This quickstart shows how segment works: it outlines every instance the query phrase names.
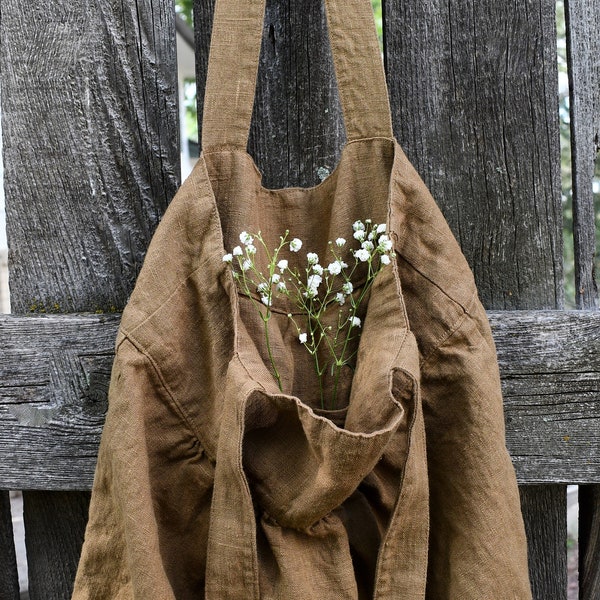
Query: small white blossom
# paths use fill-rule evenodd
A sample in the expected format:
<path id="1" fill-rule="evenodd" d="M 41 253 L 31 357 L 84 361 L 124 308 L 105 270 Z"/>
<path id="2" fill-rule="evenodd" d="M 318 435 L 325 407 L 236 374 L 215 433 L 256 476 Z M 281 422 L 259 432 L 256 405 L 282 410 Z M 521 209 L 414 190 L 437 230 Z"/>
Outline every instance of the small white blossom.
<path id="1" fill-rule="evenodd" d="M 335 297 L 335 300 L 341 305 L 343 305 L 345 302 L 345 297 L 343 293 L 337 293 Z"/>
<path id="2" fill-rule="evenodd" d="M 233 250 L 232 254 L 234 255 L 232 256 L 241 256 L 243 253 L 242 249 L 240 246 L 236 246 Z"/>
<path id="3" fill-rule="evenodd" d="M 257 250 L 255 246 L 252 244 L 247 244 L 246 247 L 246 252 L 251 255 L 256 254 Z"/>
<path id="4" fill-rule="evenodd" d="M 372 219 L 368 218 L 369 219 L 365 219 L 365 224 L 370 224 L 372 223 Z"/>
<path id="5" fill-rule="evenodd" d="M 268 296 L 263 296 L 265 295 L 261 296 L 261 301 L 264 305 L 268 307 L 271 306 L 271 298 Z"/>
<path id="6" fill-rule="evenodd" d="M 342 269 L 340 261 L 336 261 L 330 264 L 329 264 L 327 268 L 328 272 L 332 275 L 336 275 L 340 274 Z"/>
<path id="7" fill-rule="evenodd" d="M 361 321 L 359 317 L 353 316 L 349 318 L 351 328 L 352 327 L 361 327 Z"/>
<path id="8" fill-rule="evenodd" d="M 317 254 L 311 252 L 307 254 L 308 265 L 312 265 L 316 264 L 319 262 L 319 258 Z"/>
<path id="9" fill-rule="evenodd" d="M 278 292 L 283 293 L 284 293 L 288 290 L 287 289 L 285 281 L 279 281 L 276 288 Z"/>
<path id="10" fill-rule="evenodd" d="M 366 235 L 364 230 L 356 230 L 353 235 L 354 239 L 358 240 L 362 242 L 364 240 L 365 236 Z"/>
<path id="11" fill-rule="evenodd" d="M 319 275 L 322 275 L 324 271 L 323 267 L 321 265 L 317 264 L 314 264 L 312 268 L 313 272 Z"/>
<path id="12" fill-rule="evenodd" d="M 342 287 L 342 292 L 343 290 L 344 294 L 349 295 L 352 293 L 353 289 L 353 284 L 349 281 L 345 283 L 344 283 Z"/>
<path id="13" fill-rule="evenodd" d="M 376 226 L 376 231 L 378 234 L 387 232 L 386 231 L 386 224 L 380 224 Z"/>
<path id="14" fill-rule="evenodd" d="M 222 261 L 227 263 L 231 263 L 233 259 L 233 255 L 230 253 L 223 255 Z"/>
<path id="15" fill-rule="evenodd" d="M 355 221 L 357 222 L 354 222 L 352 227 L 355 232 L 366 229 L 364 223 L 359 220 Z"/>
<path id="16" fill-rule="evenodd" d="M 299 238 L 296 238 L 292 239 L 289 245 L 290 251 L 294 252 L 298 252 L 301 248 L 302 246 L 302 242 Z"/>
<path id="17" fill-rule="evenodd" d="M 391 260 L 388 254 L 383 254 L 380 258 L 381 263 L 384 265 L 389 265 L 391 261 Z"/>
<path id="18" fill-rule="evenodd" d="M 280 274 L 276 273 L 274 273 L 271 278 L 271 281 L 273 284 L 277 284 L 280 280 L 281 277 Z"/>
<path id="19" fill-rule="evenodd" d="M 361 249 L 354 252 L 354 257 L 362 262 L 364 262 L 368 261 L 370 257 L 370 253 L 362 247 Z"/>
<path id="20" fill-rule="evenodd" d="M 288 261 L 285 259 L 281 259 L 277 264 L 277 266 L 280 270 L 282 272 L 286 269 L 288 268 Z"/>
<path id="21" fill-rule="evenodd" d="M 370 241 L 367 240 L 367 241 L 362 242 L 361 247 L 369 252 L 372 252 L 374 248 L 374 244 Z"/>
<path id="22" fill-rule="evenodd" d="M 245 260 L 244 260 L 241 266 L 242 271 L 246 271 L 249 270 L 252 266 L 252 261 L 248 259 L 247 259 Z"/>
<path id="23" fill-rule="evenodd" d="M 253 243 L 253 238 L 248 232 L 244 231 L 240 234 L 239 238 L 242 244 L 247 246 Z"/>
<path id="24" fill-rule="evenodd" d="M 335 242 L 338 247 L 342 247 L 346 244 L 346 240 L 344 238 L 340 237 L 336 239 Z"/>
<path id="25" fill-rule="evenodd" d="M 307 333 L 303 332 L 299 334 L 299 342 L 302 344 L 306 344 L 307 340 Z"/>
<path id="26" fill-rule="evenodd" d="M 268 291 L 269 287 L 267 283 L 265 282 L 261 282 L 257 287 L 257 291 L 262 294 L 263 294 Z"/>
<path id="27" fill-rule="evenodd" d="M 322 277 L 317 274 L 313 274 L 308 277 L 307 283 L 307 287 L 310 288 L 318 289 L 318 288 L 322 281 Z"/>
<path id="28" fill-rule="evenodd" d="M 381 252 L 387 252 L 391 251 L 392 247 L 392 243 L 388 236 L 386 235 L 382 235 L 379 237 L 378 244 L 378 250 Z"/>

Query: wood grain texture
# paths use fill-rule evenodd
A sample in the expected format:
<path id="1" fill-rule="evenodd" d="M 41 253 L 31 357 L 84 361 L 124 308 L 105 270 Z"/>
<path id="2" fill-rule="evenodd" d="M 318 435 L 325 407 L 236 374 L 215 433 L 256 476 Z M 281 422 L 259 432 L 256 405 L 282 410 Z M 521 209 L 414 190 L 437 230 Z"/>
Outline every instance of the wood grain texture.
<path id="1" fill-rule="evenodd" d="M 249 151 L 263 174 L 263 185 L 272 188 L 315 185 L 335 168 L 345 137 L 331 53 L 327 36 L 326 22 L 322 0 L 293 1 L 267 0 L 264 31 L 253 119 L 249 144 Z M 203 25 L 196 29 L 197 67 L 198 90 L 203 90 L 206 74 L 207 24 L 212 22 L 213 1 L 209 0 L 195 0 L 195 23 Z M 202 110 L 200 99 L 199 115 Z"/>
<path id="2" fill-rule="evenodd" d="M 581 600 L 595 600 L 600 597 L 600 486 L 581 486 L 579 494 L 579 513 L 584 515 L 585 519 L 582 524 L 580 517 L 579 539 L 580 559 L 580 570 L 579 575 Z M 584 492 L 582 495 L 582 487 Z"/>
<path id="3" fill-rule="evenodd" d="M 17 313 L 36 312 L 114 311 L 122 309 L 131 291 L 152 234 L 179 182 L 179 165 L 174 10 L 171 0 L 141 0 L 130 3 L 114 0 L 30 2 L 3 0 L 1 30 L 2 124 L 4 152 L 4 175 L 12 310 Z M 31 353 L 43 377 L 55 377 L 45 390 L 55 396 L 46 396 L 35 383 L 29 389 L 30 399 L 37 398 L 43 403 L 28 407 L 1 431 L 11 439 L 10 451 L 22 455 L 54 455 L 54 463 L 87 469 L 88 485 L 98 436 L 76 439 L 81 411 L 64 400 L 87 401 L 63 389 L 99 372 L 93 364 L 97 357 L 56 352 L 60 359 L 45 354 L 43 345 Z M 24 505 L 39 506 L 41 511 L 27 510 L 24 521 L 30 556 L 30 597 L 51 600 L 68 600 L 79 555 L 89 499 L 88 493 L 24 492 Z M 47 419 L 47 427 L 14 428 L 19 419 Z M 93 428 L 100 423 L 93 411 L 85 416 Z M 45 465 L 60 478 L 58 466 Z M 49 515 L 59 512 L 61 516 L 53 521 Z M 101 402 L 94 406 L 102 414 Z M 47 561 L 42 552 L 51 552 Z"/>
<path id="4" fill-rule="evenodd" d="M 88 489 L 91 485 L 100 433 L 104 416 L 118 315 L 60 315 L 20 317 L 0 316 L 0 466 L 0 488 L 27 489 Z M 600 443 L 597 435 L 600 425 L 600 311 L 532 311 L 512 312 L 496 311 L 489 314 L 497 347 L 503 387 L 507 428 L 507 444 L 513 458 L 519 480 L 524 483 L 600 483 Z"/>
<path id="5" fill-rule="evenodd" d="M 93 477 L 99 438 L 107 405 L 107 395 L 119 315 L 68 315 L 19 317 L 7 315 L 0 317 L 0 472 L 0 489 L 82 490 L 89 488 Z"/>
<path id="6" fill-rule="evenodd" d="M 24 495 L 24 519 L 27 525 L 26 540 L 26 549 L 28 558 L 29 600 L 47 600 L 51 598 L 71 599 L 74 581 L 88 513 L 89 493 L 77 494 L 66 492 L 29 492 Z"/>
<path id="7" fill-rule="evenodd" d="M 33 2 L 3 0 L 1 30 L 2 124 L 4 148 L 4 177 L 12 307 L 14 312 L 42 311 L 55 312 L 121 309 L 130 292 L 152 234 L 179 181 L 179 167 L 174 10 L 168 0 L 145 0 L 128 4 L 114 0 Z"/>
<path id="8" fill-rule="evenodd" d="M 19 600 L 19 584 L 13 534 L 9 493 L 6 491 L 0 491 L 0 600 Z"/>
<path id="9" fill-rule="evenodd" d="M 594 308 L 598 306 L 598 292 L 595 274 L 596 240 L 594 198 L 592 186 L 600 145 L 600 38 L 597 31 L 600 26 L 600 4 L 594 0 L 571 0 L 565 3 L 568 60 L 570 84 L 570 114 L 572 161 L 572 174 L 576 299 L 579 308 Z"/>
<path id="10" fill-rule="evenodd" d="M 521 503 L 527 537 L 532 589 L 534 600 L 567 600 L 567 553 L 565 540 L 567 527 L 567 497 L 565 485 L 545 485 L 543 486 L 526 486 L 521 488 Z"/>
<path id="11" fill-rule="evenodd" d="M 529 309 L 552 308 L 562 305 L 562 263 L 560 173 L 556 53 L 555 2 L 551 0 L 510 1 L 506 2 L 459 0 L 387 0 L 384 4 L 385 59 L 396 134 L 411 161 L 427 183 L 452 228 L 472 268 L 483 303 L 489 309 Z"/>

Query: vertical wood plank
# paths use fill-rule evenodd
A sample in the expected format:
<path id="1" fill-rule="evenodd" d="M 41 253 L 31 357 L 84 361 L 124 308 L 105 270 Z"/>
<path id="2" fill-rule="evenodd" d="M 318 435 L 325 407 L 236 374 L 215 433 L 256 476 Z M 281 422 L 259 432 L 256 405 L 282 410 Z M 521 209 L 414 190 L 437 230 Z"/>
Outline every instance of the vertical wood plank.
<path id="1" fill-rule="evenodd" d="M 46 600 L 50 598 L 70 598 L 83 539 L 89 504 L 89 493 L 55 492 L 51 493 L 31 491 L 24 495 L 24 519 L 26 526 L 26 547 L 28 559 L 29 583 L 29 600 Z"/>
<path id="2" fill-rule="evenodd" d="M 270 187 L 311 186 L 316 184 L 336 166 L 345 135 L 334 75 L 333 62 L 328 40 L 323 0 L 292 1 L 267 0 L 264 32 L 249 149 L 263 175 L 263 185 Z M 198 90 L 203 90 L 206 77 L 206 61 L 209 33 L 208 24 L 212 22 L 213 0 L 196 0 L 195 9 Z M 199 92 L 199 120 L 201 124 L 202 100 Z"/>
<path id="3" fill-rule="evenodd" d="M 3 0 L 1 30 L 2 119 L 12 312 L 118 311 L 123 307 L 131 291 L 153 231 L 179 183 L 179 167 L 174 10 L 171 0 L 142 0 L 132 3 L 109 0 L 44 2 L 36 0 L 24 4 L 18 0 Z M 46 600 L 67 600 L 70 596 L 86 519 L 89 494 L 72 492 L 24 492 L 24 500 L 31 597 Z"/>
<path id="4" fill-rule="evenodd" d="M 569 69 L 573 202 L 573 211 L 576 299 L 577 307 L 583 309 L 598 309 L 598 288 L 595 276 L 596 242 L 595 207 L 592 185 L 600 146 L 600 39 L 597 33 L 600 22 L 600 5 L 593 0 L 571 0 L 565 2 L 568 65 Z M 600 597 L 600 486 L 584 485 L 579 488 L 579 563 L 580 599 L 591 600 Z"/>
<path id="5" fill-rule="evenodd" d="M 485 307 L 501 310 L 561 307 L 562 303 L 562 246 L 555 12 L 554 0 L 510 0 L 506 2 L 459 0 L 386 0 L 384 11 L 386 62 L 396 135 L 412 163 L 425 180 L 449 222 L 473 270 Z"/>
<path id="6" fill-rule="evenodd" d="M 594 269 L 596 245 L 594 197 L 592 186 L 598 153 L 600 149 L 600 38 L 597 31 L 600 26 L 600 4 L 594 0 L 573 0 L 565 2 L 568 66 L 569 70 L 572 165 L 573 205 L 576 299 L 578 308 L 598 308 L 598 292 Z"/>
<path id="7" fill-rule="evenodd" d="M 396 134 L 409 157 L 430 188 L 454 232 L 474 272 L 482 301 L 488 309 L 560 308 L 562 304 L 562 231 L 556 53 L 555 3 L 551 0 L 534 0 L 505 2 L 458 0 L 384 0 L 385 55 Z M 545 487 L 522 487 L 523 513 L 529 540 L 530 573 L 535 600 L 566 599 L 567 583 L 566 554 L 566 485 Z"/>
<path id="8" fill-rule="evenodd" d="M 9 493 L 8 491 L 0 491 L 0 600 L 19 600 L 19 585 L 13 533 Z"/>

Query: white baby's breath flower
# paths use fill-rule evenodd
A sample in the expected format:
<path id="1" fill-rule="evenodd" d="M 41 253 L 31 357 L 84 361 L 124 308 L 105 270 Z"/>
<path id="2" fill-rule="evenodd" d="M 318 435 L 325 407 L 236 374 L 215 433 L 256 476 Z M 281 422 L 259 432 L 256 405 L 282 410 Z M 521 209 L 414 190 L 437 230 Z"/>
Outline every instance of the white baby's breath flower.
<path id="1" fill-rule="evenodd" d="M 379 237 L 378 244 L 378 250 L 381 252 L 389 252 L 392 248 L 392 243 L 388 236 L 386 235 L 382 235 Z"/>
<path id="2" fill-rule="evenodd" d="M 274 273 L 271 278 L 271 281 L 273 284 L 277 284 L 280 280 L 281 277 L 280 274 L 276 273 Z"/>
<path id="3" fill-rule="evenodd" d="M 248 232 L 244 231 L 243 230 L 239 237 L 240 241 L 243 245 L 249 245 L 253 243 L 253 238 Z"/>
<path id="4" fill-rule="evenodd" d="M 314 265 L 318 263 L 319 262 L 319 258 L 317 254 L 315 253 L 309 252 L 307 255 L 307 260 L 309 265 Z"/>
<path id="5" fill-rule="evenodd" d="M 360 230 L 364 230 L 365 228 L 365 226 L 363 222 L 359 220 L 358 220 L 353 223 L 352 227 L 355 232 Z"/>
<path id="6" fill-rule="evenodd" d="M 267 283 L 265 282 L 261 282 L 257 287 L 257 291 L 262 294 L 263 294 L 268 291 L 269 287 Z"/>
<path id="7" fill-rule="evenodd" d="M 292 239 L 289 245 L 290 251 L 294 252 L 298 252 L 301 248 L 302 246 L 302 242 L 299 238 L 296 238 Z"/>
<path id="8" fill-rule="evenodd" d="M 313 288 L 318 289 L 318 288 L 322 281 L 322 277 L 317 274 L 313 274 L 308 277 L 307 283 L 307 287 L 309 288 Z"/>
<path id="9" fill-rule="evenodd" d="M 340 274 L 342 269 L 340 261 L 334 261 L 333 263 L 329 264 L 327 268 L 328 272 L 332 275 L 336 275 Z"/>
<path id="10" fill-rule="evenodd" d="M 280 270 L 282 272 L 286 269 L 288 268 L 288 261 L 285 259 L 281 259 L 277 264 L 277 266 Z"/>
<path id="11" fill-rule="evenodd" d="M 381 263 L 384 265 L 389 265 L 391 261 L 391 260 L 388 254 L 383 254 L 380 258 Z"/>
<path id="12" fill-rule="evenodd" d="M 252 244 L 247 244 L 246 247 L 246 252 L 251 255 L 256 254 L 257 250 L 255 246 Z"/>
<path id="13" fill-rule="evenodd" d="M 236 246 L 233 250 L 232 252 L 233 256 L 241 256 L 243 253 L 242 249 L 240 246 Z"/>
<path id="14" fill-rule="evenodd" d="M 367 240 L 367 241 L 362 242 L 361 247 L 369 252 L 372 252 L 374 248 L 374 245 L 372 241 Z"/>
<path id="15" fill-rule="evenodd" d="M 340 305 L 343 305 L 345 302 L 345 298 L 344 294 L 340 292 L 336 294 L 335 299 Z"/>
<path id="16" fill-rule="evenodd" d="M 386 231 L 386 224 L 380 224 L 376 226 L 376 231 L 378 234 L 387 232 Z"/>
<path id="17" fill-rule="evenodd" d="M 368 261 L 370 257 L 370 253 L 366 250 L 363 248 L 360 249 L 354 252 L 354 257 L 362 262 L 364 262 Z"/>
<path id="18" fill-rule="evenodd" d="M 354 239 L 358 240 L 362 242 L 365 238 L 366 234 L 364 230 L 356 230 L 353 235 Z"/>
<path id="19" fill-rule="evenodd" d="M 241 266 L 242 271 L 246 271 L 249 270 L 252 266 L 252 261 L 248 259 L 247 259 L 245 260 L 244 260 Z"/>
<path id="20" fill-rule="evenodd" d="M 307 333 L 303 332 L 301 333 L 300 333 L 298 337 L 301 344 L 306 344 L 307 340 Z"/>
<path id="21" fill-rule="evenodd" d="M 279 281 L 277 284 L 276 288 L 278 292 L 283 293 L 284 293 L 288 290 L 287 289 L 285 281 Z"/>
<path id="22" fill-rule="evenodd" d="M 261 295 L 261 301 L 264 305 L 268 307 L 271 306 L 271 298 L 268 296 L 263 295 L 262 297 Z"/>
<path id="23" fill-rule="evenodd" d="M 319 275 L 322 275 L 324 270 L 322 266 L 318 264 L 314 264 L 312 268 L 313 272 Z"/>
<path id="24" fill-rule="evenodd" d="M 361 327 L 361 321 L 359 317 L 353 316 L 351 317 L 349 317 L 350 326 L 353 327 Z"/>
<path id="25" fill-rule="evenodd" d="M 342 247 L 346 244 L 346 240 L 344 238 L 340 237 L 336 239 L 335 242 L 338 247 Z"/>
<path id="26" fill-rule="evenodd" d="M 353 289 L 353 284 L 349 281 L 345 283 L 344 283 L 342 287 L 342 292 L 343 290 L 344 294 L 349 295 L 352 293 Z"/>
<path id="27" fill-rule="evenodd" d="M 233 259 L 233 255 L 230 253 L 223 255 L 222 261 L 227 263 L 231 263 Z"/>

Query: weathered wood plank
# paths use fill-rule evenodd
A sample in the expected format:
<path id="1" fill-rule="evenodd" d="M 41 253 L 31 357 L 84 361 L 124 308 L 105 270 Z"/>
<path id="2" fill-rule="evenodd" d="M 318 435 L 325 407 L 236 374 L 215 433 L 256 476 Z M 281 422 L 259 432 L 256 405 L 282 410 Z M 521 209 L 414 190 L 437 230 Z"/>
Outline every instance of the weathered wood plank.
<path id="1" fill-rule="evenodd" d="M 525 486 L 521 488 L 521 503 L 527 535 L 530 566 L 536 568 L 531 578 L 533 598 L 537 600 L 567 600 L 567 553 L 566 546 L 563 542 L 566 534 L 567 524 L 567 498 L 565 485 L 545 485 L 543 486 Z"/>
<path id="2" fill-rule="evenodd" d="M 119 315 L 53 316 L 18 317 L 9 315 L 0 317 L 0 398 L 0 472 L 0 489 L 88 489 L 92 481 L 100 433 L 103 422 Z M 5 471 L 9 464 L 12 476 Z"/>
<path id="3" fill-rule="evenodd" d="M 4 155 L 4 174 L 12 311 L 60 312 L 121 310 L 131 290 L 150 239 L 179 181 L 179 165 L 174 10 L 171 0 L 143 0 L 131 3 L 108 0 L 88 2 L 59 0 L 54 2 L 3 0 L 1 29 L 2 119 Z M 51 522 L 48 511 L 27 511 L 24 520 L 29 549 L 56 549 L 51 561 L 35 553 L 30 558 L 30 597 L 57 600 L 68 599 L 81 544 L 80 533 L 85 525 L 88 494 L 23 491 L 25 505 L 58 506 L 64 518 Z M 64 415 L 73 408 L 64 404 L 64 383 L 75 386 L 90 373 L 103 373 L 91 364 L 99 358 L 60 352 L 45 364 L 43 350 L 33 354 L 41 371 L 56 378 L 47 388 L 53 399 L 33 393 L 49 409 L 20 414 L 20 419 L 47 418 L 47 428 L 31 426 L 21 429 L 10 426 L 1 430 L 24 453 L 30 451 L 37 457 L 44 449 L 58 464 L 78 466 L 77 456 L 91 455 L 84 463 L 89 480 L 95 450 L 67 424 L 81 416 L 76 410 L 72 421 Z M 67 427 L 59 428 L 54 423 L 59 412 Z M 27 446 L 28 439 L 34 440 L 35 451 Z M 34 479 L 29 487 L 44 487 Z"/>
<path id="4" fill-rule="evenodd" d="M 572 0 L 565 3 L 568 60 L 570 83 L 570 112 L 572 163 L 572 172 L 576 299 L 579 308 L 593 308 L 598 306 L 598 291 L 595 276 L 596 242 L 594 196 L 592 187 L 598 154 L 600 150 L 600 38 L 597 31 L 600 26 L 600 4 L 594 0 Z"/>
<path id="5" fill-rule="evenodd" d="M 19 313 L 35 309 L 54 313 L 121 309 L 130 292 L 152 234 L 179 181 L 179 166 L 174 11 L 171 1 L 163 0 L 123 3 L 115 0 L 32 2 L 2 0 L 0 71 L 2 75 L 2 122 L 4 153 L 4 178 L 12 310 Z"/>
<path id="6" fill-rule="evenodd" d="M 560 174 L 556 55 L 555 0 L 499 1 L 443 0 L 386 0 L 384 7 L 386 65 L 396 134 L 407 155 L 428 185 L 453 230 L 473 270 L 484 305 L 490 310 L 555 308 L 562 305 L 562 260 Z"/>
<path id="7" fill-rule="evenodd" d="M 89 493 L 75 494 L 67 492 L 35 492 L 31 491 L 24 495 L 24 519 L 28 526 L 25 542 L 27 551 L 29 580 L 38 584 L 29 586 L 29 600 L 48 600 L 48 598 L 70 598 L 83 539 L 89 504 Z"/>
<path id="8" fill-rule="evenodd" d="M 118 315 L 62 315 L 19 317 L 7 315 L 0 318 L 0 488 L 57 489 L 88 489 L 91 483 L 106 401 Z M 504 393 L 508 443 L 520 482 L 532 483 L 600 483 L 600 311 L 537 311 L 489 313 L 497 346 Z"/>
<path id="9" fill-rule="evenodd" d="M 327 35 L 323 0 L 305 0 L 301 2 L 281 2 L 277 0 L 267 0 L 264 32 L 249 149 L 263 175 L 263 184 L 268 187 L 311 186 L 319 182 L 336 166 L 345 135 L 335 79 L 332 57 Z M 210 34 L 206 27 L 212 20 L 213 0 L 195 0 L 195 11 L 196 34 L 197 74 L 198 89 L 203 90 L 206 77 L 208 39 Z M 201 92 L 199 98 L 199 115 L 203 114 Z"/>
<path id="10" fill-rule="evenodd" d="M 581 486 L 580 488 L 579 509 L 581 514 L 585 515 L 586 520 L 582 523 L 580 518 L 579 538 L 580 558 L 580 599 L 585 600 L 594 600 L 600 597 L 600 485 L 594 486 L 585 486 L 585 493 L 581 495 Z"/>
<path id="11" fill-rule="evenodd" d="M 12 524 L 9 493 L 6 491 L 0 491 L 0 598 L 3 600 L 19 600 L 19 585 Z"/>

